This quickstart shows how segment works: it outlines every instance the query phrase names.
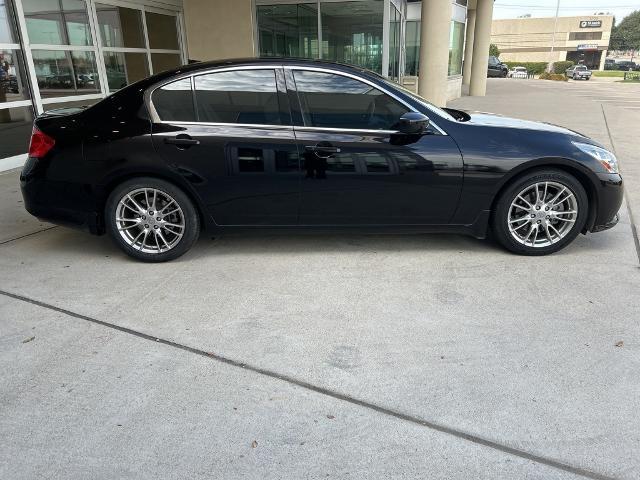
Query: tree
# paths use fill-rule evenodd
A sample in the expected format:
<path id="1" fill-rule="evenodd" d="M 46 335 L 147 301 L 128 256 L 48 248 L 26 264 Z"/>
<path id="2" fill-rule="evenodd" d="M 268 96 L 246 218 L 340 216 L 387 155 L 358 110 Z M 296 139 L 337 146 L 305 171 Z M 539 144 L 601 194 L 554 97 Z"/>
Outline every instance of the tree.
<path id="1" fill-rule="evenodd" d="M 489 49 L 489 55 L 492 56 L 499 57 L 500 53 L 500 51 L 496 44 L 491 43 Z"/>
<path id="2" fill-rule="evenodd" d="M 617 25 L 612 28 L 611 37 L 609 47 L 610 50 L 640 50 L 640 10 L 637 10 L 627 16 Z"/>

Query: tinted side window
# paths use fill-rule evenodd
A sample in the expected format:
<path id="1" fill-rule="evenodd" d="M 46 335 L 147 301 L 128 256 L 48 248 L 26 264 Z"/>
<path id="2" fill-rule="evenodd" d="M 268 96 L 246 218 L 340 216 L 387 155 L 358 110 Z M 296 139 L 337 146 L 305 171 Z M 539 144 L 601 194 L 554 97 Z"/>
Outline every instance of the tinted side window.
<path id="1" fill-rule="evenodd" d="M 271 69 L 261 70 L 240 70 L 207 74 L 195 77 L 195 88 L 198 119 L 201 122 L 226 123 L 279 125 L 281 123 L 275 75 L 275 71 Z"/>
<path id="2" fill-rule="evenodd" d="M 381 91 L 363 82 L 340 75 L 313 71 L 295 70 L 294 77 L 302 110 L 305 125 L 315 127 L 392 130 L 396 128 L 400 116 L 407 112 L 408 108 Z"/>
<path id="3" fill-rule="evenodd" d="M 165 85 L 155 90 L 152 96 L 152 102 L 160 119 L 167 121 L 196 121 L 195 116 L 190 78 L 186 78 Z"/>

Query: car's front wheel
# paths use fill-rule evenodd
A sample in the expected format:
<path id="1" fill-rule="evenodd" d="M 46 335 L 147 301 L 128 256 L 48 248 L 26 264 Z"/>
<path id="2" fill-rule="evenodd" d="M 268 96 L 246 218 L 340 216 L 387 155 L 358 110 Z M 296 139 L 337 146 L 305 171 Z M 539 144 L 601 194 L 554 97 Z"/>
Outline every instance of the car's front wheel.
<path id="1" fill-rule="evenodd" d="M 198 214 L 192 202 L 184 192 L 173 184 L 160 179 L 143 177 L 126 181 L 113 190 L 106 203 L 105 212 L 105 221 L 107 231 L 116 244 L 127 254 L 137 259 L 148 262 L 162 262 L 175 259 L 187 252 L 198 238 L 200 227 Z"/>
<path id="2" fill-rule="evenodd" d="M 588 214 L 588 197 L 584 188 L 576 178 L 565 172 L 557 170 L 539 170 L 524 175 L 507 187 L 498 199 L 493 215 L 492 225 L 495 236 L 499 243 L 512 252 L 527 255 L 543 255 L 553 253 L 565 247 L 583 230 Z"/>

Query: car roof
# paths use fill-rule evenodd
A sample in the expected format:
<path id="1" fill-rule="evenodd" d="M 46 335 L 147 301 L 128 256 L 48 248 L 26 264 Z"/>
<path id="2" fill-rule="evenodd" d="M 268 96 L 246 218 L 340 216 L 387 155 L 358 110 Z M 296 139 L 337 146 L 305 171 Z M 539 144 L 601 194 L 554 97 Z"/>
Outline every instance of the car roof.
<path id="1" fill-rule="evenodd" d="M 160 80 L 174 76 L 179 74 L 188 73 L 217 68 L 239 66 L 281 65 L 317 67 L 323 67 L 346 72 L 354 73 L 354 72 L 372 75 L 379 77 L 381 76 L 377 73 L 359 66 L 350 65 L 343 63 L 319 60 L 277 57 L 263 57 L 259 58 L 240 58 L 198 62 L 191 63 L 171 70 L 165 71 L 151 77 Z"/>

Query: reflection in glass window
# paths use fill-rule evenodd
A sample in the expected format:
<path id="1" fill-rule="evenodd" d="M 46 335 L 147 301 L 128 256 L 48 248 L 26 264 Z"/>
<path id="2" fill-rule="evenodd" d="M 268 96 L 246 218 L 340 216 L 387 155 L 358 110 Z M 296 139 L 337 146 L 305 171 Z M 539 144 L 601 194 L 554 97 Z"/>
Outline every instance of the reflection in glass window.
<path id="1" fill-rule="evenodd" d="M 153 71 L 154 73 L 158 73 L 164 71 L 173 69 L 178 67 L 182 65 L 180 54 L 155 53 L 151 53 L 151 59 Z"/>
<path id="2" fill-rule="evenodd" d="M 28 107 L 8 108 L 0 109 L 0 158 L 12 156 L 24 153 L 28 150 L 29 141 L 31 136 L 32 124 L 34 117 L 32 107 Z"/>
<path id="3" fill-rule="evenodd" d="M 463 45 L 464 43 L 464 23 L 453 21 L 451 23 L 449 52 L 448 75 L 460 75 L 462 71 Z"/>
<path id="4" fill-rule="evenodd" d="M 382 73 L 383 30 L 384 2 L 380 0 L 364 0 L 366 1 L 320 2 L 322 30 L 322 58 L 330 60 L 358 65 Z"/>
<path id="5" fill-rule="evenodd" d="M 122 52 L 104 52 L 104 58 L 108 83 L 110 91 L 115 91 L 129 84 L 149 76 L 147 57 L 146 53 Z"/>
<path id="6" fill-rule="evenodd" d="M 317 6 L 313 4 L 267 5 L 255 7 L 258 27 L 260 56 L 267 57 L 285 57 L 318 58 L 318 23 Z"/>
<path id="7" fill-rule="evenodd" d="M 104 47 L 146 48 L 143 35 L 142 16 L 140 10 L 103 4 L 96 4 L 96 10 L 101 39 Z"/>
<path id="8" fill-rule="evenodd" d="M 366 168 L 367 172 L 372 173 L 386 173 L 390 171 L 389 159 L 382 154 L 371 153 L 367 153 L 362 155 Z"/>
<path id="9" fill-rule="evenodd" d="M 179 50 L 179 45 L 176 18 L 175 16 L 159 14 L 146 11 L 145 14 L 150 48 L 153 49 Z"/>
<path id="10" fill-rule="evenodd" d="M 0 5 L 0 43 L 17 43 L 16 26 L 13 17 L 13 11 L 11 7 L 11 0 L 4 0 Z"/>
<path id="11" fill-rule="evenodd" d="M 204 122 L 277 125 L 281 123 L 280 118 L 275 76 L 275 71 L 268 69 L 262 70 L 241 70 L 208 74 L 195 77 L 196 101 L 199 121 Z"/>
<path id="12" fill-rule="evenodd" d="M 302 108 L 305 125 L 317 127 L 336 128 L 394 130 L 400 116 L 409 111 L 406 107 L 374 87 L 357 80 L 340 75 L 311 71 L 295 70 L 294 76 Z"/>
<path id="13" fill-rule="evenodd" d="M 30 95 L 26 78 L 26 72 L 22 52 L 19 50 L 0 50 L 0 103 L 29 99 Z"/>
<path id="14" fill-rule="evenodd" d="M 238 148 L 238 154 L 237 158 L 238 164 L 238 171 L 241 173 L 247 173 L 264 172 L 264 167 L 263 150 L 250 148 Z"/>
<path id="15" fill-rule="evenodd" d="M 153 105 L 160 119 L 166 121 L 195 121 L 196 119 L 193 104 L 193 99 L 190 78 L 180 79 L 155 90 L 152 96 Z"/>
<path id="16" fill-rule="evenodd" d="M 88 94 L 100 93 L 100 88 L 94 53 L 86 51 L 33 50 L 34 65 L 40 91 L 43 97 L 49 97 Z"/>
<path id="17" fill-rule="evenodd" d="M 326 170 L 332 172 L 340 173 L 341 172 L 355 172 L 355 164 L 353 158 L 348 155 L 336 155 L 321 161 L 326 162 Z"/>
<path id="18" fill-rule="evenodd" d="M 405 28 L 405 75 L 410 76 L 418 76 L 419 57 L 420 37 L 420 32 L 421 22 L 417 21 L 407 21 Z"/>
<path id="19" fill-rule="evenodd" d="M 22 0 L 29 39 L 32 44 L 77 45 L 85 46 L 93 44 L 91 36 L 85 2 L 81 0 Z"/>

